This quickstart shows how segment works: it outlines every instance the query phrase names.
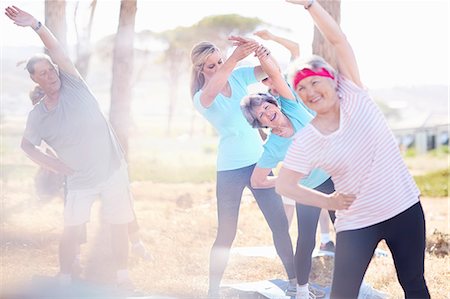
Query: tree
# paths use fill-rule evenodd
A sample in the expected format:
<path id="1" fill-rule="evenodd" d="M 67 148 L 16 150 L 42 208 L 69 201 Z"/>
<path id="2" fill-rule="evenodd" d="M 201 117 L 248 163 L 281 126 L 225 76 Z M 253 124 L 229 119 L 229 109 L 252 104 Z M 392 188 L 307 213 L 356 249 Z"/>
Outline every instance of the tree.
<path id="1" fill-rule="evenodd" d="M 131 119 L 130 115 L 131 101 L 131 81 L 134 63 L 134 47 L 135 19 L 137 8 L 137 0 L 122 0 L 121 3 L 118 29 L 114 42 L 113 58 L 111 92 L 110 121 L 125 152 L 126 159 L 128 154 L 128 142 L 130 123 Z"/>
<path id="2" fill-rule="evenodd" d="M 58 40 L 67 53 L 68 50 L 67 43 L 67 34 L 66 11 L 66 4 L 65 0 L 45 0 L 45 24 L 55 36 Z"/>
<path id="3" fill-rule="evenodd" d="M 85 28 L 79 29 L 78 27 L 77 17 L 80 13 L 79 7 L 80 1 L 77 2 L 75 7 L 74 14 L 74 27 L 77 35 L 76 54 L 77 58 L 75 64 L 80 74 L 85 78 L 87 74 L 90 60 L 91 52 L 91 44 L 90 39 L 92 28 L 93 20 L 97 3 L 97 0 L 92 0 L 89 6 L 89 19 L 87 24 Z"/>
<path id="4" fill-rule="evenodd" d="M 169 91 L 167 134 L 171 134 L 172 121 L 177 100 L 176 92 L 179 87 L 180 72 L 186 72 L 190 64 L 189 57 L 191 49 L 195 43 L 203 40 L 207 40 L 212 42 L 220 48 L 224 50 L 231 46 L 227 38 L 230 34 L 244 35 L 255 30 L 255 28 L 264 22 L 257 18 L 249 18 L 234 14 L 227 15 L 220 15 L 205 17 L 197 23 L 190 27 L 178 27 L 172 30 L 164 31 L 159 36 L 166 42 L 168 46 L 163 59 L 166 64 L 169 78 L 168 83 L 170 84 Z M 193 115 L 196 112 L 192 111 Z"/>
<path id="5" fill-rule="evenodd" d="M 334 51 L 329 42 L 325 40 L 323 36 L 320 32 L 317 27 L 314 27 L 314 35 L 312 49 L 313 49 L 313 53 L 322 57 L 328 62 L 335 68 L 337 68 L 337 63 Z M 327 12 L 335 19 L 338 24 L 340 24 L 340 0 L 317 0 Z"/>

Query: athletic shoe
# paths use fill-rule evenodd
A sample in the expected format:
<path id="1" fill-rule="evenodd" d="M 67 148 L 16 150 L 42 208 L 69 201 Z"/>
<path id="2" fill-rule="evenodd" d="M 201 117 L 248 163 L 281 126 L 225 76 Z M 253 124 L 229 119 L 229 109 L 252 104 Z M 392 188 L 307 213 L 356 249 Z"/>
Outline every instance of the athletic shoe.
<path id="1" fill-rule="evenodd" d="M 335 246 L 333 242 L 334 241 L 329 241 L 326 243 L 321 243 L 320 248 L 321 251 L 335 252 Z"/>
<path id="2" fill-rule="evenodd" d="M 313 292 L 311 292 L 311 288 L 309 287 L 308 289 L 304 288 L 297 289 L 296 297 L 294 298 L 299 299 L 315 299 L 317 298 Z"/>
<path id="3" fill-rule="evenodd" d="M 297 289 L 296 282 L 293 283 L 289 282 L 287 289 L 285 291 L 285 295 L 291 297 L 296 296 Z"/>

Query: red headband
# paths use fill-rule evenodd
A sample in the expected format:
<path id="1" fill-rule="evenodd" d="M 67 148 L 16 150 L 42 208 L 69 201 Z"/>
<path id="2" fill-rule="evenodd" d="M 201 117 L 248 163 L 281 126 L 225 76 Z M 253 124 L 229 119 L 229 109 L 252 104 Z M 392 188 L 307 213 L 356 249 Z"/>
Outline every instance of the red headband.
<path id="1" fill-rule="evenodd" d="M 318 76 L 327 77 L 333 79 L 334 79 L 334 77 L 329 71 L 324 68 L 321 68 L 320 71 L 314 71 L 310 69 L 306 68 L 303 68 L 303 69 L 297 72 L 294 78 L 293 83 L 294 88 L 296 88 L 299 82 L 308 77 L 313 76 Z"/>

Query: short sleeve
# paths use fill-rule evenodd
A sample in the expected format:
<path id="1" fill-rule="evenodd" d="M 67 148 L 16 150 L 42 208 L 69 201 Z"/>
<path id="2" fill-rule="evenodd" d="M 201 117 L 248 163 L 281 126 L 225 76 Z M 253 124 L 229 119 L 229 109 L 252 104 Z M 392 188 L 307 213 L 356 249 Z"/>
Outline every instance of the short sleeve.
<path id="1" fill-rule="evenodd" d="M 288 150 L 283 163 L 283 167 L 307 175 L 310 173 L 313 168 L 311 164 L 307 154 L 307 150 L 304 146 L 304 142 L 301 142 L 302 138 L 304 140 L 301 136 L 303 132 L 301 131 L 295 135 L 291 145 Z"/>
<path id="2" fill-rule="evenodd" d="M 203 113 L 203 112 L 208 109 L 206 108 L 202 105 L 200 101 L 200 97 L 202 93 L 202 91 L 200 90 L 196 92 L 193 98 L 193 104 L 196 109 L 200 112 Z"/>

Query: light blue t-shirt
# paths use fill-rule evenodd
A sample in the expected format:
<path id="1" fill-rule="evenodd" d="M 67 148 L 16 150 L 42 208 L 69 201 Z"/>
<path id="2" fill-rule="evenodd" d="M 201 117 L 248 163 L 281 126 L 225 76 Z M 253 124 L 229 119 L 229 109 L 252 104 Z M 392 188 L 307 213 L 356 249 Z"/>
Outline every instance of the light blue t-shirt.
<path id="1" fill-rule="evenodd" d="M 200 97 L 202 90 L 198 91 L 194 96 L 193 100 L 195 108 L 210 122 L 219 134 L 219 142 L 217 162 L 217 170 L 221 171 L 237 169 L 251 165 L 256 163 L 260 157 L 263 151 L 262 144 L 262 140 L 257 130 L 252 128 L 242 114 L 240 106 L 241 99 L 248 94 L 247 86 L 257 82 L 254 73 L 254 67 L 238 67 L 230 75 L 228 81 L 231 87 L 231 97 L 227 97 L 221 94 L 218 94 L 210 107 L 204 108 L 200 102 Z"/>
<path id="2" fill-rule="evenodd" d="M 24 137 L 34 145 L 39 146 L 43 140 L 55 151 L 59 159 L 72 169 L 74 173 L 67 177 L 67 189 L 72 190 L 79 190 L 92 188 L 108 179 L 115 170 L 119 168 L 123 156 L 123 152 L 111 126 L 102 113 L 96 99 L 84 80 L 60 70 L 61 87 L 59 93 L 59 100 L 55 109 L 48 111 L 43 101 L 35 105 L 28 117 Z"/>
<path id="3" fill-rule="evenodd" d="M 260 159 L 257 164 L 258 167 L 265 168 L 275 168 L 279 162 L 283 161 L 295 134 L 291 137 L 284 137 L 271 133 L 266 141 L 264 145 L 264 151 Z M 315 116 L 315 112 L 306 107 L 303 102 L 296 97 L 296 100 L 290 100 L 280 96 L 277 100 L 282 112 L 288 117 L 292 124 L 295 132 L 297 132 L 306 126 Z M 300 184 L 306 187 L 315 188 L 327 180 L 330 176 L 325 171 L 316 168 L 312 170 L 308 176 L 300 181 Z M 296 96 L 294 92 L 292 93 Z"/>

